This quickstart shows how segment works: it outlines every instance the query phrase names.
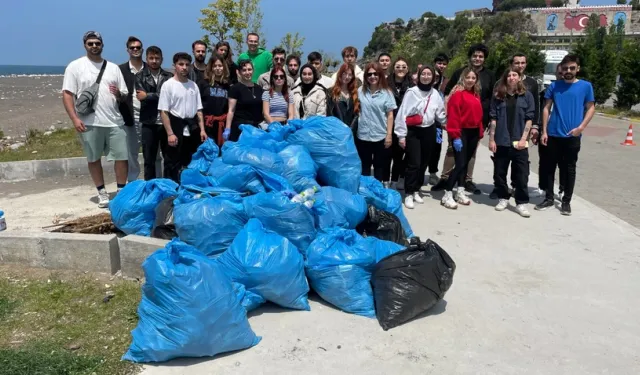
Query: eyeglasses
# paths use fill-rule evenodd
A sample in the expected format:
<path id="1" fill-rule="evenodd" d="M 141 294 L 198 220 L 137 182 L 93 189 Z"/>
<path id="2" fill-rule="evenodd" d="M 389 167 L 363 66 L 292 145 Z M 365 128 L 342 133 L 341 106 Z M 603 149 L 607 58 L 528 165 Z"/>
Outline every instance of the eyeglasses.
<path id="1" fill-rule="evenodd" d="M 377 77 L 379 76 L 378 73 L 367 73 L 366 76 L 369 77 Z"/>
<path id="2" fill-rule="evenodd" d="M 140 50 L 143 48 L 140 46 L 132 46 L 128 48 L 131 50 Z"/>
<path id="3" fill-rule="evenodd" d="M 569 66 L 567 67 L 563 66 L 562 69 L 562 71 L 575 71 L 577 70 L 577 66 Z"/>
<path id="4" fill-rule="evenodd" d="M 274 75 L 274 79 L 278 80 L 278 79 L 282 80 L 285 79 L 285 75 Z"/>
<path id="5" fill-rule="evenodd" d="M 102 43 L 100 42 L 87 42 L 87 46 L 92 47 L 98 47 L 102 45 Z"/>

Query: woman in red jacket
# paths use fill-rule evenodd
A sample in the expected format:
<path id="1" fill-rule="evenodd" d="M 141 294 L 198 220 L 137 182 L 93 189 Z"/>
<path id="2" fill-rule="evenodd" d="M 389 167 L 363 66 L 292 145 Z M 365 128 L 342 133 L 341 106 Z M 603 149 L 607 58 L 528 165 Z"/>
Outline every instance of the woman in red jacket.
<path id="1" fill-rule="evenodd" d="M 474 154 L 479 141 L 483 136 L 483 129 L 482 125 L 483 113 L 480 97 L 481 88 L 478 75 L 475 71 L 468 68 L 462 72 L 455 92 L 450 96 L 447 107 L 448 122 L 446 128 L 454 148 L 455 168 L 447 182 L 445 194 L 440 204 L 450 209 L 456 209 L 458 204 L 469 205 L 471 200 L 465 195 L 464 185 L 468 164 Z M 452 191 L 457 181 L 458 189 L 454 200 Z"/>

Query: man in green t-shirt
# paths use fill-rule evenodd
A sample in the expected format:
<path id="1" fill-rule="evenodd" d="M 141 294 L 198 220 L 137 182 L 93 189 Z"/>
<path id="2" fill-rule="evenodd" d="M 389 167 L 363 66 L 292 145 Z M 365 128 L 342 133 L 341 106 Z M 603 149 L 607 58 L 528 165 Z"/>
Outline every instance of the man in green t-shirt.
<path id="1" fill-rule="evenodd" d="M 265 73 L 271 70 L 273 66 L 272 58 L 272 54 L 264 49 L 259 47 L 259 35 L 255 33 L 249 33 L 246 40 L 248 47 L 248 52 L 243 53 L 239 56 L 238 61 L 245 60 L 251 60 L 253 64 L 254 69 L 252 80 L 256 84 L 261 74 Z"/>

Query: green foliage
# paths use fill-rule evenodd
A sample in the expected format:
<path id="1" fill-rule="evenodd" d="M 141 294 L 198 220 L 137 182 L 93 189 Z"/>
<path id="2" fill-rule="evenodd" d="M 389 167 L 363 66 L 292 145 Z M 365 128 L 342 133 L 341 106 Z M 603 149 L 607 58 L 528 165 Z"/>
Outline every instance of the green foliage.
<path id="1" fill-rule="evenodd" d="M 263 15 L 260 9 L 260 0 L 216 0 L 201 10 L 202 18 L 198 19 L 202 29 L 208 33 L 204 38 L 211 46 L 209 35 L 217 42 L 222 41 L 228 41 L 232 42 L 234 50 L 238 51 L 242 50 L 243 44 L 247 33 L 254 32 L 260 35 L 260 41 L 262 46 L 266 46 L 266 40 L 262 32 L 262 21 Z"/>
<path id="2" fill-rule="evenodd" d="M 617 3 L 615 4 L 620 5 L 625 5 L 627 4 L 627 0 L 617 0 Z"/>
<path id="3" fill-rule="evenodd" d="M 495 72 L 498 78 L 509 65 L 510 60 L 513 55 L 517 53 L 524 53 L 527 57 L 527 72 L 533 72 L 532 75 L 537 75 L 544 70 L 545 63 L 544 56 L 541 52 L 540 48 L 534 45 L 526 38 L 519 39 L 510 34 L 495 43 L 491 49 L 491 53 L 485 63 L 487 68 Z"/>
<path id="4" fill-rule="evenodd" d="M 615 91 L 616 96 L 615 105 L 617 108 L 627 110 L 633 106 L 640 103 L 640 64 L 637 63 L 640 61 L 640 42 L 636 39 L 625 42 L 621 53 L 619 57 L 620 59 L 619 64 L 620 84 Z"/>
<path id="5" fill-rule="evenodd" d="M 640 10 L 640 0 L 630 0 L 629 3 L 629 5 L 632 5 L 632 9 L 635 10 Z"/>
<path id="6" fill-rule="evenodd" d="M 475 44 L 484 42 L 484 31 L 479 25 L 475 25 L 468 30 L 465 34 L 465 38 L 461 45 L 460 45 L 456 54 L 450 62 L 447 73 L 449 76 L 456 70 L 468 64 L 468 57 L 467 55 L 469 47 Z"/>
<path id="7" fill-rule="evenodd" d="M 400 57 L 407 59 L 410 64 L 414 63 L 414 59 L 417 49 L 417 47 L 410 35 L 407 33 L 398 40 L 396 42 L 391 52 L 392 59 L 394 60 Z"/>
<path id="8" fill-rule="evenodd" d="M 365 57 L 371 57 L 376 56 L 379 52 L 386 51 L 391 51 L 393 47 L 393 31 L 389 29 L 386 25 L 381 25 L 376 27 L 372 35 L 372 37 L 367 46 L 365 47 L 364 52 Z"/>
<path id="9" fill-rule="evenodd" d="M 287 55 L 295 55 L 300 56 L 303 54 L 302 49 L 305 39 L 302 35 L 301 37 L 297 31 L 295 34 L 287 33 L 281 40 L 280 45 L 287 53 Z"/>

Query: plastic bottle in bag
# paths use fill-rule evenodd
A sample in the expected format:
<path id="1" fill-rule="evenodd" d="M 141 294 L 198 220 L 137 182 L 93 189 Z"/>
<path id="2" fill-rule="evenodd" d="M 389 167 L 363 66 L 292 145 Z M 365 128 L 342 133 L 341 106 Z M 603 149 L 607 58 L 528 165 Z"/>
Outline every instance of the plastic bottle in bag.
<path id="1" fill-rule="evenodd" d="M 309 188 L 298 194 L 291 199 L 291 202 L 298 203 L 302 203 L 312 198 L 314 195 L 318 190 L 319 189 L 315 186 L 311 187 L 313 188 Z"/>
<path id="2" fill-rule="evenodd" d="M 310 209 L 312 208 L 315 202 L 315 200 L 313 199 L 311 199 L 306 201 L 302 204 L 306 207 Z"/>
<path id="3" fill-rule="evenodd" d="M 0 210 L 0 231 L 3 231 L 7 229 L 6 220 L 5 221 L 4 211 Z"/>

